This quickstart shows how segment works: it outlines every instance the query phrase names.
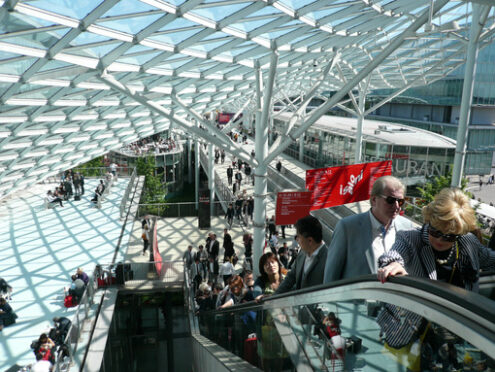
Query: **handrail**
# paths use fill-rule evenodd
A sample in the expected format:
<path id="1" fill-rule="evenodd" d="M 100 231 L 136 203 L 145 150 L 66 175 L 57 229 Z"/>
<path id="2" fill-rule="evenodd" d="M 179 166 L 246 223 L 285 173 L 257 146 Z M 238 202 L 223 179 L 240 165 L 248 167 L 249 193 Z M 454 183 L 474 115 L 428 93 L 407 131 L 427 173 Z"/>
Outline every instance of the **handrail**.
<path id="1" fill-rule="evenodd" d="M 415 289 L 425 293 L 434 294 L 434 298 L 445 300 L 468 310 L 491 322 L 495 325 L 495 302 L 488 299 L 478 294 L 450 284 L 427 279 L 407 276 L 399 276 L 389 278 L 388 282 L 383 284 L 378 281 L 375 275 L 365 275 L 359 277 L 341 280 L 330 283 L 324 284 L 263 298 L 260 303 L 251 302 L 240 304 L 221 310 L 212 310 L 218 313 L 241 310 L 261 310 L 263 306 L 267 306 L 271 308 L 276 307 L 275 303 L 285 300 L 290 300 L 292 305 L 309 305 L 315 302 L 314 296 L 307 300 L 305 299 L 304 294 L 310 294 L 315 295 L 315 292 L 330 292 L 327 290 L 340 288 L 351 285 L 361 285 L 372 283 L 368 288 L 374 288 L 390 290 L 406 295 L 411 293 L 411 290 Z"/>
<path id="2" fill-rule="evenodd" d="M 204 312 L 203 315 L 224 314 L 239 312 L 268 310 L 330 302 L 361 300 L 372 300 L 394 304 L 404 309 L 421 315 L 428 314 L 429 320 L 442 326 L 455 334 L 462 335 L 472 344 L 491 356 L 495 347 L 495 302 L 478 294 L 445 283 L 422 278 L 402 277 L 394 277 L 384 284 L 380 283 L 374 275 L 369 275 L 294 291 L 283 294 L 270 296 L 259 303 L 252 302 L 233 306 L 225 309 Z"/>
<path id="3" fill-rule="evenodd" d="M 129 196 L 133 187 L 134 187 L 135 180 L 137 176 L 137 172 L 136 168 L 134 168 L 132 173 L 130 179 L 123 196 L 120 205 L 120 216 L 121 220 L 123 218 L 125 214 L 125 210 Z"/>
<path id="4" fill-rule="evenodd" d="M 253 312 L 263 322 L 265 316 L 276 316 L 284 314 L 288 317 L 294 317 L 295 323 L 286 318 L 278 320 L 289 324 L 292 330 L 289 334 L 286 329 L 281 335 L 284 346 L 291 347 L 291 337 L 297 339 L 301 349 L 300 356 L 294 355 L 295 361 L 303 355 L 308 355 L 308 361 L 315 366 L 324 365 L 328 355 L 320 351 L 321 341 L 313 339 L 311 324 L 319 324 L 303 319 L 310 319 L 312 314 L 308 317 L 301 313 L 305 309 L 337 309 L 348 304 L 368 304 L 368 311 L 378 305 L 388 304 L 397 306 L 408 313 L 416 313 L 435 325 L 435 329 L 442 328 L 463 339 L 480 351 L 491 357 L 495 348 L 495 302 L 472 292 L 445 283 L 422 278 L 404 277 L 394 277 L 382 285 L 373 274 L 358 278 L 340 281 L 268 297 L 259 303 L 253 302 L 235 305 L 221 310 L 202 311 L 199 318 L 205 325 L 201 330 L 208 338 L 239 355 L 239 338 L 231 347 L 230 338 L 221 334 L 228 329 L 216 330 L 217 324 L 220 328 L 223 323 L 233 325 L 235 330 L 236 319 L 242 319 Z M 379 329 L 383 324 L 380 315 L 366 315 L 366 305 L 363 316 L 376 322 L 374 327 L 375 337 L 374 345 L 379 348 L 383 341 L 378 335 Z M 347 334 L 352 335 L 356 332 L 361 338 L 359 328 L 354 328 L 354 315 L 348 315 L 343 324 Z M 340 359 L 333 349 L 326 334 L 322 339 L 327 350 L 332 350 L 332 360 Z M 366 333 L 371 329 L 365 321 L 364 325 Z M 205 324 L 210 321 L 211 327 Z"/>

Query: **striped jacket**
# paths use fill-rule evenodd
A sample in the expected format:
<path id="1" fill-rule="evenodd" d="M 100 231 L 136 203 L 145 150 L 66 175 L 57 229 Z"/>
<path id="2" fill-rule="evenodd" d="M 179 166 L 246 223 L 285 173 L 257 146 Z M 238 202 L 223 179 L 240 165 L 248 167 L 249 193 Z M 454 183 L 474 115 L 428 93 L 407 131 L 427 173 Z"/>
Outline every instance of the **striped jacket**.
<path id="1" fill-rule="evenodd" d="M 424 225 L 421 229 L 402 231 L 397 234 L 396 242 L 390 251 L 379 258 L 379 267 L 383 267 L 393 262 L 398 262 L 403 266 L 410 276 L 422 277 L 437 280 L 435 258 L 429 242 L 428 225 Z M 495 270 L 495 252 L 483 246 L 473 234 L 469 233 L 458 238 L 459 256 L 456 267 L 461 276 L 465 290 L 478 291 L 479 270 Z M 392 347 L 399 348 L 406 345 L 418 337 L 425 323 L 422 317 L 414 313 L 399 308 L 393 305 L 386 304 L 377 319 L 385 334 L 387 343 Z"/>

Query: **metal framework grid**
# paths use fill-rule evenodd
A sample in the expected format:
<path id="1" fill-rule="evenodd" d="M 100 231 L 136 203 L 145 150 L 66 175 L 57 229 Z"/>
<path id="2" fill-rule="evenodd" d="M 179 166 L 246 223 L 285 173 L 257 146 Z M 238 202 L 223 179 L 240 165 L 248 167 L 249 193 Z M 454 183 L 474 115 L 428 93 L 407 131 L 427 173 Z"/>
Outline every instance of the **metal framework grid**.
<path id="1" fill-rule="evenodd" d="M 141 138 L 166 130 L 171 126 L 221 147 L 257 165 L 241 147 L 230 142 L 225 134 L 203 119 L 205 113 L 218 110 L 259 112 L 258 118 L 266 124 L 269 105 L 282 104 L 300 121 L 305 115 L 301 109 L 313 97 L 322 97 L 327 100 L 313 116 L 320 115 L 337 104 L 361 116 L 374 108 L 365 108 L 363 98 L 368 90 L 393 87 L 397 93 L 384 99 L 383 104 L 411 86 L 427 84 L 443 77 L 465 62 L 469 31 L 473 16 L 481 26 L 479 39 L 480 47 L 491 42 L 495 28 L 490 0 L 463 1 L 459 0 L 274 0 L 258 1 L 234 0 L 98 0 L 84 1 L 62 0 L 0 0 L 0 198 L 18 189 L 26 187 L 62 170 L 70 168 Z M 267 153 L 267 162 L 299 135 L 288 126 L 286 142 Z M 351 103 L 355 110 L 342 102 L 343 98 Z M 263 85 L 268 86 L 261 102 Z M 476 6 L 482 10 L 472 15 Z"/>

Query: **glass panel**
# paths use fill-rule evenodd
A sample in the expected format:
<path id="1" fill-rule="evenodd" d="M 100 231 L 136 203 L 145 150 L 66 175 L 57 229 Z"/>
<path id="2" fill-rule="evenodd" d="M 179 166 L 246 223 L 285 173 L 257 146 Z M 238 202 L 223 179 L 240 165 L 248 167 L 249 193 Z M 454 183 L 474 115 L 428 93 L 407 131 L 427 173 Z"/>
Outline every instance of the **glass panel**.
<path id="1" fill-rule="evenodd" d="M 306 356 L 313 369 L 319 371 L 417 371 L 487 370 L 495 365 L 495 361 L 460 336 L 454 334 L 439 324 L 435 324 L 416 314 L 391 304 L 375 301 L 361 300 L 330 302 L 311 305 L 263 310 L 241 310 L 224 313 L 205 312 L 204 302 L 200 299 L 199 325 L 201 333 L 219 345 L 266 371 L 281 371 L 290 368 L 297 354 Z M 299 351 L 288 352 L 284 345 L 289 345 L 288 338 L 297 339 L 297 346 L 303 348 L 303 353 Z"/>
<path id="2" fill-rule="evenodd" d="M 58 14 L 78 19 L 82 19 L 102 2 L 98 0 L 88 2 L 67 0 L 44 0 L 42 1 L 35 1 L 27 2 L 27 4 L 31 5 L 37 8 L 52 12 L 56 12 Z"/>
<path id="3" fill-rule="evenodd" d="M 279 310 L 266 310 L 262 311 L 239 311 L 235 313 L 225 313 L 215 314 L 211 312 L 199 312 L 199 325 L 201 334 L 210 339 L 227 350 L 266 371 L 279 371 L 294 368 L 280 337 L 278 327 L 287 322 L 287 317 L 285 313 Z"/>

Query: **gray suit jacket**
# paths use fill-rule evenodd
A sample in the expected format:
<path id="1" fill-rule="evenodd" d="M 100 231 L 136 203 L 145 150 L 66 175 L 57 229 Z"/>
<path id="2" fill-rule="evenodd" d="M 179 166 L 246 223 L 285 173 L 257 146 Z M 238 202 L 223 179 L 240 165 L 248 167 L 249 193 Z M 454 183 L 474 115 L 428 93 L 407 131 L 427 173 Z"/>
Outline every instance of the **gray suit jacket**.
<path id="1" fill-rule="evenodd" d="M 327 256 L 328 248 L 324 244 L 315 259 L 312 263 L 307 272 L 306 275 L 303 275 L 304 263 L 307 255 L 301 251 L 298 255 L 293 268 L 289 272 L 284 280 L 280 285 L 274 294 L 281 294 L 293 290 L 305 288 L 321 284 L 323 283 L 323 275 Z"/>
<path id="2" fill-rule="evenodd" d="M 372 245 L 371 220 L 370 222 L 369 212 L 362 213 L 341 219 L 338 223 L 333 234 L 327 257 L 324 276 L 325 283 L 374 273 L 375 263 L 379 258 L 374 256 Z M 399 216 L 395 219 L 396 231 L 413 229 L 414 225 L 406 218 Z"/>

